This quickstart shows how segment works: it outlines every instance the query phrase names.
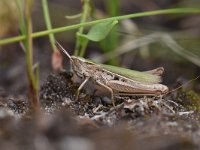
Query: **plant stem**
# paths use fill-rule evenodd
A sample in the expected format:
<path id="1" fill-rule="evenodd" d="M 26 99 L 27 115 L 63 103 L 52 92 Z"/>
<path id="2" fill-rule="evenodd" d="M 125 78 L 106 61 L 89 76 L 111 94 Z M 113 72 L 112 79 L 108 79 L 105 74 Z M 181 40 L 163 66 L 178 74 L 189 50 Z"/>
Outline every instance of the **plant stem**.
<path id="1" fill-rule="evenodd" d="M 47 0 L 42 0 L 42 4 L 44 16 L 46 25 L 48 30 L 51 30 L 52 28 L 52 26 L 49 13 L 48 5 Z M 53 50 L 54 52 L 58 50 L 57 49 L 55 45 L 55 38 L 53 33 L 50 33 L 49 35 L 49 39 Z"/>
<path id="2" fill-rule="evenodd" d="M 166 9 L 162 10 L 150 11 L 139 13 L 132 14 L 120 16 L 113 17 L 102 19 L 97 20 L 89 22 L 86 22 L 69 26 L 62 27 L 56 28 L 49 30 L 42 31 L 38 32 L 32 34 L 31 37 L 34 38 L 40 37 L 48 35 L 52 33 L 57 33 L 66 31 L 76 29 L 82 27 L 96 25 L 94 24 L 100 23 L 106 21 L 122 20 L 126 19 L 142 17 L 148 16 L 170 14 L 193 14 L 200 13 L 200 9 L 194 8 L 176 8 L 174 9 Z M 23 36 L 19 36 L 5 39 L 0 40 L 0 45 L 4 45 L 7 44 L 21 41 L 25 39 L 26 37 L 25 35 L 21 35 Z"/>
<path id="3" fill-rule="evenodd" d="M 101 49 L 102 49 L 104 53 L 106 53 L 113 50 L 114 49 L 118 47 L 119 43 L 119 35 L 115 33 L 118 31 L 119 27 L 119 25 L 116 25 L 110 32 L 108 36 L 103 40 L 100 43 Z M 118 16 L 120 13 L 120 0 L 104 0 L 105 2 L 106 7 L 106 11 L 110 17 Z M 118 60 L 114 59 L 113 59 L 108 62 L 108 63 L 114 65 L 118 65 Z"/>
<path id="4" fill-rule="evenodd" d="M 90 7 L 90 0 L 84 0 L 82 1 L 83 5 L 83 10 L 80 23 L 82 23 L 86 22 L 91 10 Z M 76 35 L 76 42 L 74 54 L 76 56 L 84 55 L 85 51 L 85 49 L 86 47 L 83 48 L 81 45 L 80 39 L 79 39 L 77 33 Z M 78 31 L 79 32 L 76 32 L 82 34 L 84 30 L 84 26 L 81 26 Z"/>
<path id="5" fill-rule="evenodd" d="M 38 81 L 36 81 L 36 78 L 33 71 L 33 46 L 31 34 L 32 34 L 32 28 L 31 11 L 31 0 L 26 0 L 25 3 L 25 9 L 26 25 L 27 29 L 26 33 L 27 33 L 26 37 L 27 37 L 24 43 L 25 43 L 26 51 L 26 58 L 27 70 L 29 86 L 29 98 L 31 106 L 31 111 L 34 113 L 38 112 L 40 108 L 39 106 L 38 91 Z"/>

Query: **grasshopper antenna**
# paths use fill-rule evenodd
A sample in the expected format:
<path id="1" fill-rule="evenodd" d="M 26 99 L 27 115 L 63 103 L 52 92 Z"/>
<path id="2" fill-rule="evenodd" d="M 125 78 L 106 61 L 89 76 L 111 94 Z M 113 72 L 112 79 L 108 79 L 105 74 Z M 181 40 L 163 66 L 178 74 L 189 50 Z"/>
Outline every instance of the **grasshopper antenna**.
<path id="1" fill-rule="evenodd" d="M 56 41 L 56 43 L 55 44 L 57 48 L 67 55 L 67 57 L 71 60 L 69 61 L 73 61 L 73 60 L 67 51 Z"/>
<path id="2" fill-rule="evenodd" d="M 176 88 L 172 90 L 167 93 L 166 94 L 166 95 L 175 91 L 183 87 L 183 86 L 188 84 L 198 79 L 199 77 L 200 79 L 200 75 L 197 76 L 197 77 L 191 80 L 190 80 L 187 82 Z"/>

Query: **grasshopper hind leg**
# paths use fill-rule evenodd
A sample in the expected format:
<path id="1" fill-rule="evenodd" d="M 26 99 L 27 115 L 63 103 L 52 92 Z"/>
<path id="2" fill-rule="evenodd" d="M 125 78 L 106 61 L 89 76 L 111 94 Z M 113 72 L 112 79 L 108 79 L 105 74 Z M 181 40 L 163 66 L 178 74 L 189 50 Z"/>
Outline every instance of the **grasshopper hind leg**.
<path id="1" fill-rule="evenodd" d="M 105 88 L 109 91 L 110 91 L 111 95 L 111 99 L 112 101 L 113 107 L 115 107 L 114 94 L 112 89 L 104 84 L 100 82 L 97 82 L 99 85 Z"/>
<path id="2" fill-rule="evenodd" d="M 114 98 L 113 94 L 114 96 L 113 91 L 111 88 L 100 82 L 97 82 L 99 85 L 105 88 L 109 91 L 110 91 L 111 95 L 111 98 L 113 106 L 115 107 L 115 103 Z M 75 100 L 77 101 L 78 100 L 81 89 L 83 88 L 85 84 L 89 81 L 90 77 L 87 77 L 81 84 L 78 89 L 77 91 Z"/>

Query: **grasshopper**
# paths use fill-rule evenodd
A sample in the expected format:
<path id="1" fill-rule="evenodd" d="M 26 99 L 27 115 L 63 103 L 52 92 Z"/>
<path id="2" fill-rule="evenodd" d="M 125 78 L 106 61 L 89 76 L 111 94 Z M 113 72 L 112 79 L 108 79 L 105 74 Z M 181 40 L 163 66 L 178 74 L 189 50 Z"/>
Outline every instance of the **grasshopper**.
<path id="1" fill-rule="evenodd" d="M 93 81 L 97 84 L 103 87 L 109 91 L 111 95 L 111 99 L 113 104 L 115 107 L 114 96 L 115 95 L 160 95 L 164 94 L 168 92 L 168 87 L 158 83 L 162 81 L 161 80 L 160 74 L 161 76 L 164 70 L 162 67 L 156 68 L 156 69 L 144 72 L 136 71 L 132 70 L 113 66 L 96 64 L 90 61 L 83 58 L 74 56 L 70 56 L 66 50 L 58 43 L 56 43 L 57 48 L 64 52 L 68 57 L 69 58 L 71 63 L 72 69 L 77 76 L 84 79 L 84 80 L 79 87 L 77 91 L 76 99 L 79 99 L 78 98 L 80 91 L 89 80 Z"/>

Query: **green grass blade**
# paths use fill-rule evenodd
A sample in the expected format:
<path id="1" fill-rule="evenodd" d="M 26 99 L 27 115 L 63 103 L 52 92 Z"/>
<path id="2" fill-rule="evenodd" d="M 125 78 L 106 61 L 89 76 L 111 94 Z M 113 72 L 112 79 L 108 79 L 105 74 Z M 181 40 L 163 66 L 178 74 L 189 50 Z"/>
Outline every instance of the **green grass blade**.
<path id="1" fill-rule="evenodd" d="M 49 13 L 48 4 L 47 0 L 42 0 L 42 4 L 44 17 L 47 29 L 50 30 L 52 29 L 52 26 L 50 17 Z M 49 36 L 50 41 L 52 48 L 54 52 L 57 50 L 55 44 L 54 45 L 55 41 L 55 38 L 53 33 L 50 33 Z"/>
<path id="2" fill-rule="evenodd" d="M 19 21 L 20 30 L 23 35 L 27 34 L 26 33 L 26 27 L 24 18 L 23 9 L 22 4 L 23 6 L 23 1 L 19 0 L 14 1 L 16 2 L 17 10 Z"/>
<path id="3" fill-rule="evenodd" d="M 40 37 L 48 35 L 52 33 L 57 33 L 66 31 L 76 29 L 82 27 L 95 25 L 95 24 L 106 21 L 122 20 L 126 19 L 143 17 L 148 16 L 158 15 L 171 14 L 183 14 L 181 15 L 190 14 L 198 14 L 200 13 L 200 9 L 194 8 L 174 8 L 172 9 L 166 9 L 153 11 L 149 11 L 138 13 L 121 16 L 118 16 L 109 18 L 101 19 L 89 22 L 86 22 L 78 24 L 67 26 L 56 28 L 49 30 L 42 31 L 38 32 L 32 34 L 31 37 L 34 38 Z M 0 41 L 0 45 L 4 45 L 7 44 L 21 41 L 25 39 L 27 37 L 24 35 L 19 36 L 10 38 L 2 39 Z"/>
<path id="4" fill-rule="evenodd" d="M 85 23 L 90 15 L 91 11 L 90 2 L 89 0 L 83 0 L 82 3 L 83 4 L 82 7 L 83 11 L 82 12 L 80 23 Z M 74 54 L 76 56 L 83 56 L 85 52 L 85 48 L 87 47 L 88 42 L 84 42 L 82 46 L 82 44 L 79 37 L 77 36 L 76 38 L 76 42 Z M 84 28 L 86 28 L 84 26 L 80 26 L 78 31 L 77 34 L 78 35 L 78 33 L 81 34 L 84 32 Z"/>

